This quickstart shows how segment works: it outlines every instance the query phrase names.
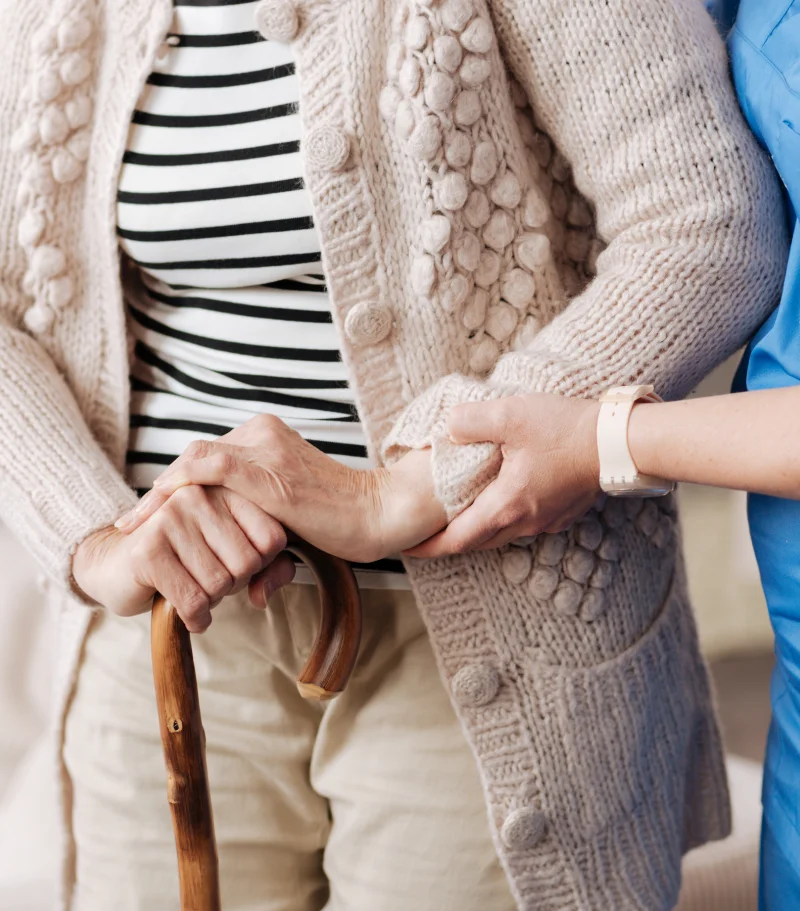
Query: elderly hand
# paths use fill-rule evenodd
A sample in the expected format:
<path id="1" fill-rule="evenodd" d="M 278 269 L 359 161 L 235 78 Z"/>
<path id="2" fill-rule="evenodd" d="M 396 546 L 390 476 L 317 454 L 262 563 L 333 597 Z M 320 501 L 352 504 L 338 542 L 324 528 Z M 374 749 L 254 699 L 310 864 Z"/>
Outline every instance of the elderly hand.
<path id="1" fill-rule="evenodd" d="M 495 442 L 501 446 L 503 459 L 498 477 L 445 530 L 408 552 L 412 556 L 427 557 L 497 548 L 517 538 L 566 529 L 589 509 L 600 493 L 596 433 L 598 402 L 540 394 L 531 394 L 486 402 L 459 405 L 450 412 L 448 427 L 450 438 L 457 443 Z"/>
<path id="2" fill-rule="evenodd" d="M 187 485 L 219 486 L 237 493 L 322 550 L 353 562 L 371 562 L 423 541 L 445 525 L 444 510 L 434 497 L 428 452 L 412 452 L 389 469 L 369 471 L 355 470 L 327 456 L 274 416 L 260 415 L 216 441 L 195 443 L 158 478 L 152 491 L 143 498 L 138 508 L 118 522 L 119 530 L 130 534 Z"/>
<path id="3" fill-rule="evenodd" d="M 111 527 L 89 536 L 77 548 L 72 565 L 74 581 L 87 596 L 118 615 L 129 616 L 148 611 L 157 590 L 171 602 L 191 632 L 203 632 L 211 622 L 211 608 L 226 595 L 250 586 L 250 600 L 257 608 L 266 606 L 265 584 L 272 590 L 293 580 L 294 566 L 288 555 L 278 556 L 286 546 L 286 536 L 280 524 L 248 500 L 221 488 L 188 487 L 180 491 L 129 536 Z"/>

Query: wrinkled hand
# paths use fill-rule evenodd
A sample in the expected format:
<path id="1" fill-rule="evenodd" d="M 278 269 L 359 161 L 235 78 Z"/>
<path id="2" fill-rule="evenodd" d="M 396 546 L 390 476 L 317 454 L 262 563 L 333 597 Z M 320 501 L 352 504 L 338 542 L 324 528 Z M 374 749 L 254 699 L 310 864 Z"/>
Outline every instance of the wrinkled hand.
<path id="1" fill-rule="evenodd" d="M 450 438 L 457 443 L 494 442 L 501 446 L 503 459 L 499 475 L 445 530 L 408 552 L 412 556 L 427 557 L 497 548 L 517 538 L 566 529 L 589 509 L 600 493 L 596 435 L 598 403 L 553 395 L 532 394 L 485 402 L 459 405 L 450 412 L 448 427 Z"/>
<path id="2" fill-rule="evenodd" d="M 445 524 L 443 509 L 434 499 L 428 453 L 415 451 L 391 468 L 366 471 L 353 469 L 327 456 L 273 415 L 259 415 L 214 442 L 196 442 L 160 476 L 136 509 L 117 524 L 121 531 L 129 534 L 163 507 L 176 492 L 188 485 L 220 486 L 238 494 L 323 551 L 356 562 L 371 562 L 423 541 Z"/>
<path id="3" fill-rule="evenodd" d="M 257 607 L 264 607 L 269 591 L 293 580 L 294 566 L 288 555 L 278 556 L 286 545 L 286 536 L 280 524 L 246 499 L 221 488 L 188 487 L 181 490 L 155 514 L 128 536 L 111 527 L 89 536 L 77 548 L 72 565 L 74 581 L 88 597 L 120 616 L 130 616 L 148 611 L 157 590 L 171 602 L 191 632 L 202 632 L 211 624 L 211 609 L 225 596 L 249 586 L 250 601 Z"/>

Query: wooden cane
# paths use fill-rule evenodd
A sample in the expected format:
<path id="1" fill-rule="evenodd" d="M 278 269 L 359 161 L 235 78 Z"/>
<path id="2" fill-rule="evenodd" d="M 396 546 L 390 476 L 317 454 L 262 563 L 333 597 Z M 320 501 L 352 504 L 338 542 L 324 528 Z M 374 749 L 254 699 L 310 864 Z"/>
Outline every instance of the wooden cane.
<path id="1" fill-rule="evenodd" d="M 181 911 L 221 911 L 217 852 L 205 754 L 205 743 L 190 636 L 174 608 L 158 594 L 153 603 L 151 626 L 152 659 L 161 734 L 167 772 L 167 795 L 171 810 L 178 858 Z M 323 700 L 333 698 L 344 689 L 355 664 L 361 637 L 361 609 L 358 588 L 351 567 L 344 561 L 326 554 L 291 534 L 287 549 L 304 561 L 314 575 L 320 596 L 320 625 L 311 653 L 297 680 L 298 690 L 305 699 Z"/>

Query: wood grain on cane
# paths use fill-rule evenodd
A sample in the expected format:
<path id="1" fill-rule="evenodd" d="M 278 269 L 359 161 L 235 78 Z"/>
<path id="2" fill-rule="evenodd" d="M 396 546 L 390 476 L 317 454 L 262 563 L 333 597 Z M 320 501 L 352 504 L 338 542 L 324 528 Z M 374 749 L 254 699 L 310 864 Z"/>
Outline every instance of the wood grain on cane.
<path id="1" fill-rule="evenodd" d="M 202 724 L 190 635 L 174 608 L 160 595 L 154 599 L 151 626 L 151 642 L 155 685 L 162 741 L 167 771 L 167 792 L 171 810 L 178 857 L 182 911 L 221 911 L 217 853 L 205 755 L 205 737 Z"/>
<path id="2" fill-rule="evenodd" d="M 205 753 L 205 742 L 190 635 L 175 609 L 158 594 L 153 603 L 151 627 L 152 659 L 161 735 L 167 772 L 167 795 L 171 810 L 178 858 L 181 911 L 221 911 L 218 862 Z M 297 680 L 298 691 L 306 699 L 325 700 L 335 697 L 344 689 L 355 665 L 361 638 L 361 607 L 357 584 L 350 566 L 344 561 L 326 554 L 290 533 L 287 548 L 306 563 L 316 579 L 320 596 L 320 626 L 311 653 Z"/>

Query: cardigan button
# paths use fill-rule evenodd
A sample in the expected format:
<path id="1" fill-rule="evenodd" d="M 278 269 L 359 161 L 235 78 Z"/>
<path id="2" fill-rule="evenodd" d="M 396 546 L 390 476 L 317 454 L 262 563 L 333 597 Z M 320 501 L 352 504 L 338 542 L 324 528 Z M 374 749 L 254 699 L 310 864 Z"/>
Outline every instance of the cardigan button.
<path id="1" fill-rule="evenodd" d="M 265 39 L 285 43 L 289 43 L 296 37 L 299 30 L 299 19 L 296 5 L 290 0 L 263 0 L 258 5 L 255 12 L 255 24 L 258 31 Z"/>
<path id="2" fill-rule="evenodd" d="M 533 808 L 521 808 L 512 811 L 503 823 L 501 830 L 501 839 L 507 848 L 521 850 L 532 849 L 540 843 L 546 833 L 547 823 L 545 816 L 540 810 Z"/>
<path id="3" fill-rule="evenodd" d="M 521 547 L 513 547 L 504 554 L 501 560 L 501 568 L 505 579 L 512 583 L 519 584 L 523 583 L 528 577 L 530 573 L 532 565 L 532 554 L 529 548 Z"/>
<path id="4" fill-rule="evenodd" d="M 335 172 L 344 170 L 349 163 L 351 152 L 351 146 L 349 138 L 345 132 L 332 126 L 322 126 L 313 129 L 309 132 L 302 144 L 303 151 L 310 166 L 316 169 Z"/>
<path id="5" fill-rule="evenodd" d="M 458 704 L 464 707 L 480 707 L 488 704 L 494 700 L 500 688 L 500 680 L 499 675 L 495 668 L 487 665 L 469 665 L 460 669 L 452 679 L 452 692 Z"/>
<path id="6" fill-rule="evenodd" d="M 368 301 L 357 304 L 349 311 L 345 320 L 345 332 L 349 340 L 355 345 L 374 345 L 384 340 L 391 333 L 393 324 L 393 314 L 389 307 L 377 302 Z"/>

